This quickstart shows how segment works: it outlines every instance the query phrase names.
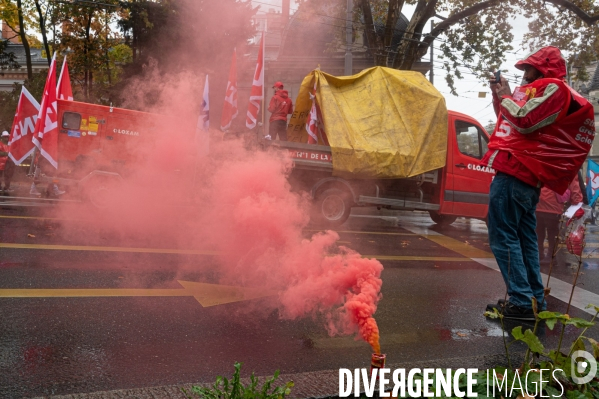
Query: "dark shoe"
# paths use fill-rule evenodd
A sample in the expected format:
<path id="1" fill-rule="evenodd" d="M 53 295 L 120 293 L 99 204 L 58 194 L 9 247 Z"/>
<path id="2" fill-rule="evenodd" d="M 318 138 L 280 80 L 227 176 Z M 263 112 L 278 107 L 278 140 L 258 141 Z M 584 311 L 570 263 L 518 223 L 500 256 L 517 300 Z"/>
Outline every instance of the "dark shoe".
<path id="1" fill-rule="evenodd" d="M 508 301 L 504 305 L 500 311 L 504 318 L 507 319 L 524 320 L 533 321 L 535 320 L 535 316 L 532 308 L 526 308 L 518 306 L 513 304 Z"/>
<path id="2" fill-rule="evenodd" d="M 500 312 L 506 302 L 506 300 L 504 299 L 499 299 L 496 304 L 488 304 L 486 307 L 486 311 L 488 311 L 492 312 L 495 308 L 499 310 Z"/>

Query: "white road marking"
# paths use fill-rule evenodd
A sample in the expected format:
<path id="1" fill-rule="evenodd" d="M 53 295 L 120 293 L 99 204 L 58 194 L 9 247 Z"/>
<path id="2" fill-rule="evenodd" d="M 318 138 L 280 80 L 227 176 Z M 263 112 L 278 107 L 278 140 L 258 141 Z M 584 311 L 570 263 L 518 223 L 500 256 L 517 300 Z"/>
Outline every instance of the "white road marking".
<path id="1" fill-rule="evenodd" d="M 599 295 L 584 289 L 577 287 L 574 292 L 572 299 L 571 305 L 594 316 L 595 312 L 594 309 L 586 309 L 586 306 L 590 304 L 599 305 Z M 569 301 L 573 285 L 569 283 L 552 276 L 550 283 L 551 290 L 550 295 L 566 303 Z M 401 228 L 405 229 L 413 233 L 424 236 L 431 235 L 444 235 L 424 227 L 401 224 Z M 494 258 L 469 258 L 484 266 L 499 272 L 499 266 Z M 544 273 L 541 273 L 544 283 L 547 284 L 548 275 Z"/>

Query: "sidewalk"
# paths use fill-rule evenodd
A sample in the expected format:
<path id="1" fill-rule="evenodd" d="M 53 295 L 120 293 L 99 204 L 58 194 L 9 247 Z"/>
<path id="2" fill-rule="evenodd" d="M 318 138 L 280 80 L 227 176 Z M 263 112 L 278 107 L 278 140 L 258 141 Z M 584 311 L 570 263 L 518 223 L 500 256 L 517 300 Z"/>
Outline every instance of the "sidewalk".
<path id="1" fill-rule="evenodd" d="M 288 381 L 292 381 L 296 384 L 291 391 L 290 398 L 319 398 L 334 397 L 339 395 L 339 369 L 310 372 L 294 374 L 281 374 L 274 386 L 282 385 Z M 154 387 L 107 391 L 82 394 L 76 394 L 38 397 L 33 399 L 188 399 L 181 389 L 182 387 L 189 391 L 193 385 L 211 386 L 213 382 L 206 382 Z M 498 366 L 506 366 L 506 361 L 504 353 L 495 355 L 467 357 L 444 359 L 440 359 L 436 361 L 405 363 L 387 365 L 388 368 L 393 369 L 403 368 L 407 370 L 415 368 L 450 368 L 454 370 L 460 368 L 477 368 L 481 370 Z M 523 358 L 523 353 L 514 353 L 512 360 L 518 362 Z M 250 378 L 243 378 L 241 383 L 248 384 Z M 261 382 L 265 378 L 259 378 Z M 233 365 L 230 371 L 233 372 Z M 225 377 L 230 378 L 230 375 Z"/>

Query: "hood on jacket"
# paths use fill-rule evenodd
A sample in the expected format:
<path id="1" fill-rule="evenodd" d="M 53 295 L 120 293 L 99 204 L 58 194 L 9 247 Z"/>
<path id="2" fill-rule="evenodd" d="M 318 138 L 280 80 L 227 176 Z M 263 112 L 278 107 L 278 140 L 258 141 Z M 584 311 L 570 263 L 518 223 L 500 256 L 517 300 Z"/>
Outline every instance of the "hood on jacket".
<path id="1" fill-rule="evenodd" d="M 288 98 L 288 91 L 284 90 L 278 90 L 276 94 L 276 95 L 281 97 L 285 99 Z"/>
<path id="2" fill-rule="evenodd" d="M 529 65 L 535 68 L 546 78 L 564 79 L 567 74 L 565 61 L 561 54 L 561 52 L 557 47 L 551 46 L 547 46 L 535 50 L 524 58 L 516 63 L 515 67 L 520 70 L 524 70 L 525 65 Z"/>

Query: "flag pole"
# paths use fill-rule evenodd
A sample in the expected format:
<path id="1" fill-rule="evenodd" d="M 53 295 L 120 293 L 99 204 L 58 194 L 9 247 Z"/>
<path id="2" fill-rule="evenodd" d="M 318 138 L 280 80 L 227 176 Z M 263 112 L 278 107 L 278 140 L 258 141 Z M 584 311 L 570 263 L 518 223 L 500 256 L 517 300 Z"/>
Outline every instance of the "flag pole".
<path id="1" fill-rule="evenodd" d="M 266 70 L 265 60 L 266 34 L 266 30 L 263 30 L 262 34 L 263 36 L 262 44 L 263 48 L 262 55 L 263 80 L 262 89 L 262 135 L 264 138 L 265 134 L 265 105 L 266 101 L 265 96 L 265 92 L 266 78 L 265 74 Z"/>

